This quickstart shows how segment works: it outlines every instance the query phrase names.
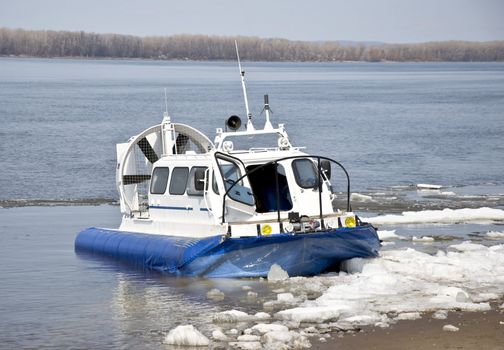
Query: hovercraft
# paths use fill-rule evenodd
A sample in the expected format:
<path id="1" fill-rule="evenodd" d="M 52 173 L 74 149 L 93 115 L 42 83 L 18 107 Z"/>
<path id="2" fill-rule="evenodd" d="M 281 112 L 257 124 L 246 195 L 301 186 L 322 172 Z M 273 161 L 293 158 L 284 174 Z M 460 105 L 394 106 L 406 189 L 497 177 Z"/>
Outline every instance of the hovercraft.
<path id="1" fill-rule="evenodd" d="M 243 129 L 240 117 L 232 116 L 227 120 L 224 128 L 217 128 L 214 142 L 191 126 L 173 122 L 166 111 L 162 122 L 145 130 L 128 141 L 117 145 L 117 171 L 116 178 L 122 221 L 119 229 L 89 228 L 76 235 L 75 250 L 110 257 L 146 268 L 177 275 L 209 277 L 265 277 L 273 265 L 277 264 L 291 276 L 315 275 L 336 267 L 343 261 L 354 257 L 369 258 L 378 256 L 380 242 L 374 227 L 361 221 L 350 207 L 350 180 L 347 170 L 338 161 L 322 156 L 308 154 L 292 144 L 283 124 L 274 127 L 270 121 L 269 96 L 265 95 L 264 109 L 266 120 L 263 129 L 255 129 L 248 107 L 243 71 L 239 65 L 248 121 Z M 346 177 L 346 208 L 333 208 L 334 195 L 331 180 L 332 167 L 341 169 Z"/>

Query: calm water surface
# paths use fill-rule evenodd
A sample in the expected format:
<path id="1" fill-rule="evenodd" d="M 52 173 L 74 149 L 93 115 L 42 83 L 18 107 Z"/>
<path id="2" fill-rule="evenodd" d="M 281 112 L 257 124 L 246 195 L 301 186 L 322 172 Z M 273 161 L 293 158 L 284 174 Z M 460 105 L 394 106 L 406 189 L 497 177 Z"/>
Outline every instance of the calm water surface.
<path id="1" fill-rule="evenodd" d="M 245 63 L 250 103 L 257 127 L 263 125 L 265 116 L 260 116 L 263 94 L 269 93 L 274 123 L 285 123 L 295 145 L 308 146 L 308 152 L 326 155 L 342 162 L 351 172 L 354 190 L 362 191 L 372 188 L 424 182 L 431 182 L 447 186 L 479 185 L 489 183 L 504 184 L 504 63 L 406 63 L 382 64 L 348 63 Z M 2 163 L 0 200 L 25 198 L 56 199 L 117 198 L 114 181 L 116 144 L 161 121 L 164 104 L 164 88 L 167 87 L 169 111 L 174 121 L 196 126 L 212 138 L 216 127 L 222 127 L 225 119 L 232 114 L 245 115 L 237 68 L 234 62 L 199 63 L 187 62 L 46 60 L 36 59 L 0 59 L 0 159 Z"/>
<path id="2" fill-rule="evenodd" d="M 403 203 L 436 201 L 441 206 L 488 206 L 502 208 L 504 193 L 504 64 L 457 63 L 399 64 L 246 63 L 249 95 L 256 126 L 264 124 L 263 116 L 259 116 L 263 94 L 268 92 L 273 112 L 273 122 L 284 122 L 295 144 L 307 146 L 310 152 L 330 156 L 346 165 L 352 177 L 354 190 L 388 198 L 393 211 L 398 195 Z M 231 114 L 245 115 L 240 84 L 235 62 L 204 63 L 184 62 L 48 60 L 34 59 L 0 59 L 0 202 L 9 200 L 60 199 L 115 198 L 115 144 L 160 121 L 164 107 L 164 87 L 168 89 L 168 105 L 173 120 L 195 126 L 210 135 Z M 148 272 L 114 262 L 74 253 L 73 244 L 77 232 L 88 226 L 117 227 L 120 219 L 118 206 L 25 207 L 0 210 L 0 349 L 34 348 L 163 348 L 162 340 L 167 331 L 180 324 L 192 324 L 208 335 L 212 328 L 211 317 L 214 312 L 233 309 L 251 312 L 262 311 L 263 302 L 276 298 L 275 286 L 260 280 L 210 280 L 175 278 Z M 430 253 L 467 239 L 488 245 L 503 243 L 485 236 L 488 231 L 504 231 L 503 225 L 497 224 L 415 225 L 384 227 L 404 236 L 432 236 L 437 238 L 434 243 L 397 242 L 396 247 L 410 247 Z M 408 185 L 423 182 L 443 185 L 456 194 L 447 197 L 441 193 L 420 194 Z M 227 295 L 223 301 L 208 300 L 206 292 L 217 287 Z M 259 293 L 257 299 L 247 299 L 244 285 Z"/>

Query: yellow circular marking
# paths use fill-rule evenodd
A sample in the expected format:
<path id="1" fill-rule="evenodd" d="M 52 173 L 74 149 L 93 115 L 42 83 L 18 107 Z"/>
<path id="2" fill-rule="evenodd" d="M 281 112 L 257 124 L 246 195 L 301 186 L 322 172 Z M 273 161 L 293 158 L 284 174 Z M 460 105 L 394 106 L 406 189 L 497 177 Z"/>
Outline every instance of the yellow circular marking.
<path id="1" fill-rule="evenodd" d="M 261 231 L 263 235 L 268 235 L 272 233 L 272 227 L 269 225 L 264 225 L 261 227 Z"/>
<path id="2" fill-rule="evenodd" d="M 348 227 L 355 227 L 356 225 L 356 221 L 354 216 L 349 216 L 351 217 L 346 217 L 345 220 L 345 226 Z"/>

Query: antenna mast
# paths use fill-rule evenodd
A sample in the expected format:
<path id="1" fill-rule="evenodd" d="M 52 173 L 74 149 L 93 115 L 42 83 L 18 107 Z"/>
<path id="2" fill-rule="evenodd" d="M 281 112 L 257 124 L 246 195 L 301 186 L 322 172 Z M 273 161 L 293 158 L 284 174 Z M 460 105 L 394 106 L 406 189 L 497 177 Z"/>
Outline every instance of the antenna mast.
<path id="1" fill-rule="evenodd" d="M 266 119 L 264 130 L 272 130 L 273 128 L 273 127 L 270 121 L 270 112 L 273 113 L 270 108 L 269 103 L 269 98 L 267 94 L 265 95 L 264 96 L 264 106 L 263 111 L 265 111 Z"/>
<path id="2" fill-rule="evenodd" d="M 168 116 L 168 109 L 167 94 L 167 90 L 165 86 L 164 90 L 165 100 L 165 116 Z"/>
<path id="3" fill-rule="evenodd" d="M 248 118 L 247 127 L 247 131 L 253 131 L 254 129 L 252 122 L 252 115 L 250 112 L 248 102 L 247 94 L 244 76 L 245 76 L 245 71 L 241 69 L 243 68 L 241 66 L 238 48 L 237 42 L 235 39 L 235 45 L 240 74 L 245 104 L 247 116 Z"/>

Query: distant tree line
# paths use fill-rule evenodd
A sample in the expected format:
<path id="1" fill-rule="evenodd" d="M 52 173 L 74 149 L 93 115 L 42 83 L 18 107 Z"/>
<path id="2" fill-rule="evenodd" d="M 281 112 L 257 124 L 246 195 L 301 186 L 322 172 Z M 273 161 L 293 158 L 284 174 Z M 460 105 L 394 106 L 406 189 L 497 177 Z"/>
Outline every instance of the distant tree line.
<path id="1" fill-rule="evenodd" d="M 266 39 L 255 37 L 236 37 L 193 35 L 156 36 L 140 37 L 127 35 L 61 31 L 37 31 L 18 29 L 0 28 L 0 56 L 71 57 L 110 58 L 125 58 L 211 60 L 226 60 L 235 59 L 234 40 L 238 40 L 242 59 L 253 61 L 367 61 L 371 62 L 392 61 L 504 61 L 504 41 L 478 42 L 451 41 L 410 44 L 342 44 L 336 41 L 318 42 L 294 41 L 283 39 Z"/>

